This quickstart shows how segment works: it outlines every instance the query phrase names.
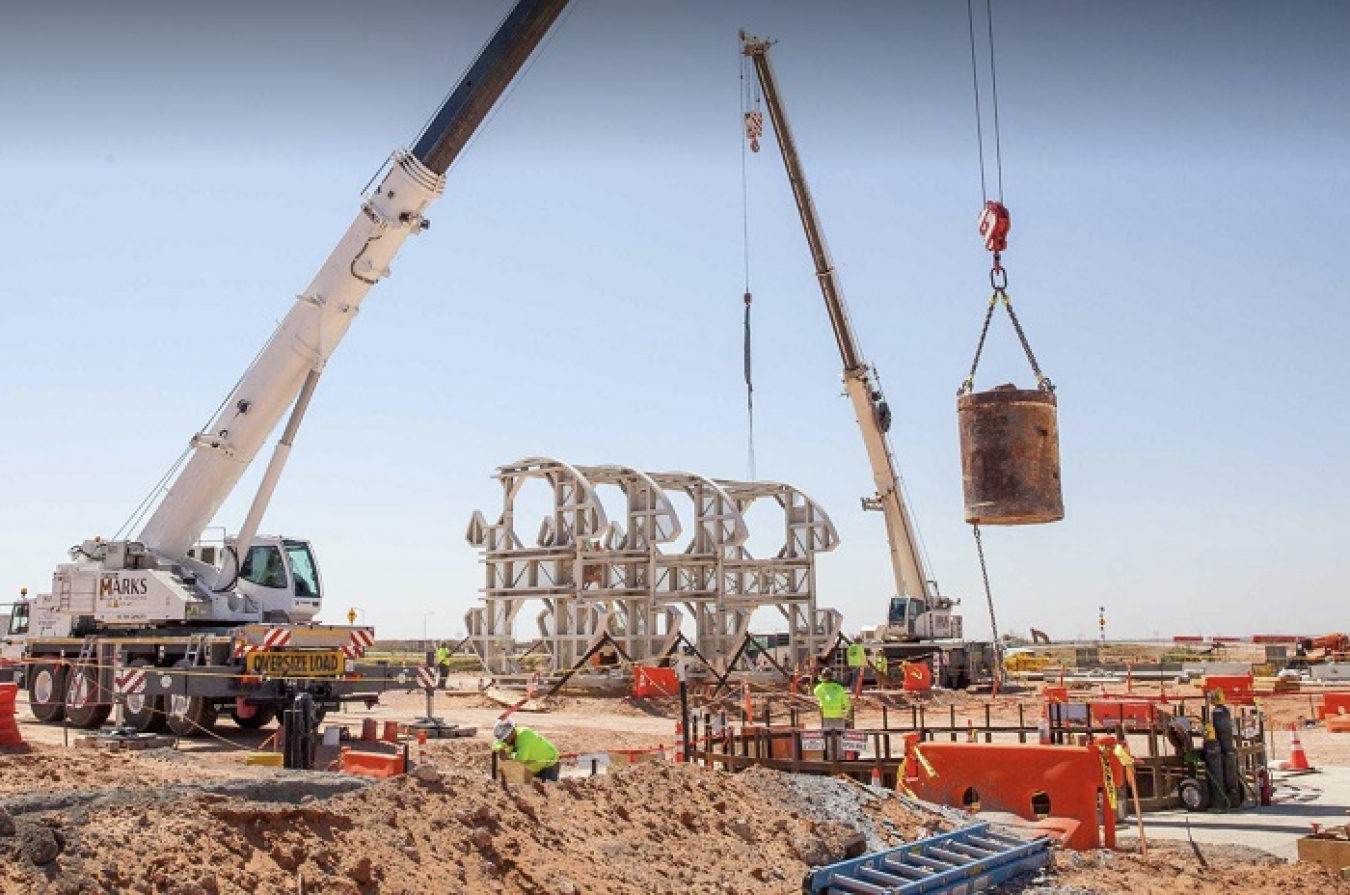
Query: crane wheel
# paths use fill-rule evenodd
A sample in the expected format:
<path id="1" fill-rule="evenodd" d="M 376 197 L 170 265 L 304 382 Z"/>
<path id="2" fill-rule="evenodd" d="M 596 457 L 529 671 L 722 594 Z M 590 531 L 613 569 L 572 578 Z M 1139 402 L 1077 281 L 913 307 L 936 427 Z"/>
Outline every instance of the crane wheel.
<path id="1" fill-rule="evenodd" d="M 175 734 L 182 737 L 194 737 L 210 731 L 214 726 L 218 717 L 218 712 L 214 703 L 201 696 L 178 694 L 170 694 L 165 702 L 168 728 Z M 173 664 L 175 668 L 188 668 L 186 660 L 181 660 Z"/>
<path id="2" fill-rule="evenodd" d="M 266 726 L 276 719 L 277 713 L 275 708 L 268 706 L 261 706 L 256 708 L 254 714 L 248 717 L 241 717 L 235 710 L 231 709 L 231 717 L 235 724 L 242 729 L 251 730 L 256 730 Z"/>
<path id="3" fill-rule="evenodd" d="M 53 723 L 61 721 L 65 715 L 66 667 L 53 661 L 31 666 L 28 675 L 28 693 L 31 712 L 38 722 Z"/>
<path id="4" fill-rule="evenodd" d="M 167 719 L 164 708 L 164 695 L 148 695 L 144 693 L 128 693 L 125 698 L 124 714 L 125 724 L 141 733 L 158 733 L 165 729 Z M 137 659 L 128 664 L 128 668 L 147 667 L 153 668 L 152 663 L 145 659 Z"/>
<path id="5" fill-rule="evenodd" d="M 1178 795 L 1186 811 L 1193 812 L 1202 812 L 1208 809 L 1210 802 L 1210 794 L 1207 786 L 1197 779 L 1188 777 L 1181 780 L 1178 787 Z"/>
<path id="6" fill-rule="evenodd" d="M 92 663 L 82 663 L 71 668 L 66 686 L 66 718 L 70 725 L 82 729 L 95 729 L 101 726 L 111 713 L 111 693 L 101 685 L 99 667 Z"/>

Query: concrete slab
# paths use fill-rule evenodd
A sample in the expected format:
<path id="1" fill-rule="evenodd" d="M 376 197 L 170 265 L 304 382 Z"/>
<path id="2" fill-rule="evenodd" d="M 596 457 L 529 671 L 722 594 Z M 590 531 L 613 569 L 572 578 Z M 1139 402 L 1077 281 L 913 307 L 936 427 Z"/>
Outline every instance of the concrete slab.
<path id="1" fill-rule="evenodd" d="M 1343 825 L 1350 821 L 1350 768 L 1328 767 L 1313 773 L 1296 776 L 1275 772 L 1274 805 L 1229 811 L 1192 813 L 1183 811 L 1149 812 L 1144 815 L 1145 833 L 1151 839 L 1186 840 L 1189 833 L 1196 843 L 1238 844 L 1261 849 L 1291 861 L 1297 861 L 1297 840 L 1311 832 L 1311 824 L 1316 823 L 1324 827 Z M 1132 835 L 1136 829 L 1134 817 L 1130 817 L 1118 826 L 1120 835 Z"/>

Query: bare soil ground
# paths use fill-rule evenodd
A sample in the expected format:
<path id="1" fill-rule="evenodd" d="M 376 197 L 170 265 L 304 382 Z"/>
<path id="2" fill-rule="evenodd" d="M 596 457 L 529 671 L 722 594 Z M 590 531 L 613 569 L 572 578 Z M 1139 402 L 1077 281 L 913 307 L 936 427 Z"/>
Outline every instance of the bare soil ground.
<path id="1" fill-rule="evenodd" d="M 65 747 L 63 729 L 32 722 L 20 700 L 20 725 L 31 751 L 0 754 L 0 893 L 384 893 L 469 892 L 612 895 L 620 893 L 797 893 L 809 867 L 947 829 L 961 818 L 842 780 L 795 777 L 760 769 L 733 776 L 684 765 L 648 763 L 546 785 L 507 786 L 488 780 L 490 726 L 503 707 L 476 692 L 436 697 L 435 713 L 450 722 L 479 727 L 477 736 L 428 743 L 440 779 L 367 780 L 326 773 L 300 774 L 244 765 L 244 755 L 265 737 L 221 722 L 217 737 L 180 741 L 178 748 L 116 753 Z M 1250 848 L 1205 846 L 1206 870 L 1185 844 L 1150 843 L 1150 857 L 1142 858 L 1127 840 L 1120 852 L 1057 853 L 1053 869 L 1017 890 L 1062 895 L 1185 892 L 1201 895 L 1312 892 L 1350 894 L 1350 883 L 1310 865 L 1287 864 Z M 672 746 L 676 702 L 568 697 L 549 701 L 547 712 L 517 714 L 517 720 L 543 732 L 565 752 Z M 328 719 L 359 728 L 362 718 L 410 720 L 426 707 L 422 696 L 400 693 L 374 709 Z M 1350 743 L 1320 729 L 1299 731 L 1313 764 L 1350 764 Z M 983 720 L 985 700 L 963 694 L 941 694 L 924 699 L 925 711 Z M 1277 756 L 1288 741 L 1288 724 L 1309 713 L 1306 698 L 1290 697 L 1266 705 L 1278 725 Z M 1036 695 L 1000 695 L 989 712 L 1003 720 L 1040 712 Z M 864 698 L 862 723 L 886 710 L 909 713 L 907 696 Z M 785 703 L 771 709 L 786 718 Z"/>

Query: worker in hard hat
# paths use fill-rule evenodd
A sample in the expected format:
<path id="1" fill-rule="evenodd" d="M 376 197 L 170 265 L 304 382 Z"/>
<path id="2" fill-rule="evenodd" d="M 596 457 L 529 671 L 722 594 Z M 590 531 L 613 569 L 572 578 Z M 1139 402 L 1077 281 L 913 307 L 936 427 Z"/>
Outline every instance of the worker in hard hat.
<path id="1" fill-rule="evenodd" d="M 495 741 L 492 747 L 493 751 L 505 753 L 506 757 L 522 764 L 540 781 L 557 781 L 560 777 L 559 750 L 543 736 L 527 727 L 517 725 L 509 718 L 501 718 L 495 724 L 493 730 Z"/>
<path id="2" fill-rule="evenodd" d="M 822 728 L 827 731 L 836 730 L 843 730 L 847 728 L 847 717 L 851 709 L 851 701 L 845 688 L 835 680 L 835 674 L 832 668 L 826 667 L 820 672 L 817 684 L 812 693 L 818 701 L 822 719 Z M 830 757 L 834 757 L 837 752 L 837 735 L 827 734 Z"/>

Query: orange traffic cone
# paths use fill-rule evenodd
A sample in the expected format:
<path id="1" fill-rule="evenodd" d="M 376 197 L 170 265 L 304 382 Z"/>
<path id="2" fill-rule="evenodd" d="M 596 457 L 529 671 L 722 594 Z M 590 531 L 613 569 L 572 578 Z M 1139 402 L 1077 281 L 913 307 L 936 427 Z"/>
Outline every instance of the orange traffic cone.
<path id="1" fill-rule="evenodd" d="M 683 764 L 686 760 L 686 748 L 684 731 L 682 721 L 677 720 L 675 723 L 675 731 L 674 762 Z"/>
<path id="2" fill-rule="evenodd" d="M 1297 730 L 1297 725 L 1291 724 L 1291 741 L 1290 770 L 1312 770 L 1299 738 Z"/>
<path id="3" fill-rule="evenodd" d="M 870 782 L 872 786 L 880 788 L 883 786 L 883 782 L 881 772 L 879 766 L 874 765 L 871 771 L 871 778 Z"/>

